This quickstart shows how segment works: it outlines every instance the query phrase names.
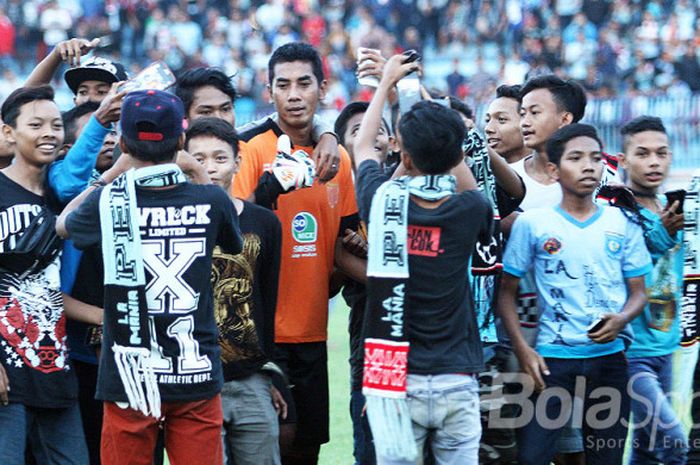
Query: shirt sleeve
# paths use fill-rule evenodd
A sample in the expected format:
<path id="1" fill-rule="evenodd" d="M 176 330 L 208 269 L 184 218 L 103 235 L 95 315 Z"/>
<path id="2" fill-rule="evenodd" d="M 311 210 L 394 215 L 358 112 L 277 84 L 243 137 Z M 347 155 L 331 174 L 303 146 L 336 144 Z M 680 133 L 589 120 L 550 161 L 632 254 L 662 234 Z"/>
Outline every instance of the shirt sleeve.
<path id="1" fill-rule="evenodd" d="M 232 185 L 232 195 L 238 198 L 245 200 L 249 198 L 253 193 L 258 184 L 262 169 L 260 159 L 256 149 L 249 144 L 241 145 L 241 159 L 240 168 L 238 172 L 234 177 Z"/>
<path id="2" fill-rule="evenodd" d="M 48 176 L 50 186 L 61 202 L 67 203 L 79 194 L 86 188 L 95 165 L 97 158 L 105 138 L 112 128 L 106 128 L 99 123 L 93 114 L 88 121 L 79 137 L 62 160 L 58 160 L 50 165 Z"/>
<path id="3" fill-rule="evenodd" d="M 355 184 L 353 180 L 351 163 L 351 160 L 343 148 L 341 151 L 341 172 L 339 175 L 339 185 L 341 197 L 341 213 L 340 217 L 348 217 L 358 213 L 355 191 Z"/>
<path id="4" fill-rule="evenodd" d="M 99 210 L 99 200 L 103 188 L 99 188 L 88 195 L 88 196 L 77 209 L 67 215 L 65 226 L 68 232 L 69 237 L 77 249 L 84 250 L 90 246 L 99 244 L 101 240 L 101 228 Z"/>
<path id="5" fill-rule="evenodd" d="M 531 224 L 530 217 L 526 215 L 521 215 L 515 220 L 503 259 L 504 271 L 509 274 L 519 278 L 523 277 L 531 268 L 535 257 L 533 244 L 534 245 L 535 239 Z"/>
<path id="6" fill-rule="evenodd" d="M 373 196 L 382 183 L 390 179 L 389 175 L 383 172 L 378 162 L 374 160 L 365 160 L 358 168 L 357 174 L 356 189 L 357 204 L 359 208 L 360 217 L 367 225 L 369 222 L 369 215 Z"/>
<path id="7" fill-rule="evenodd" d="M 238 222 L 238 216 L 234 204 L 223 190 L 217 189 L 212 200 L 212 205 L 217 205 L 221 207 L 222 217 L 219 230 L 216 241 L 216 244 L 220 246 L 225 253 L 236 254 L 242 252 L 243 244 Z"/>
<path id="8" fill-rule="evenodd" d="M 264 313 L 263 317 L 264 321 L 263 348 L 266 355 L 271 358 L 274 353 L 274 332 L 276 308 L 277 303 L 282 236 L 281 225 L 278 219 L 273 214 L 269 214 L 267 233 L 265 240 L 265 253 L 263 257 L 263 264 L 260 275 L 261 280 L 260 285 Z"/>
<path id="9" fill-rule="evenodd" d="M 652 269 L 652 261 L 644 239 L 642 228 L 628 220 L 623 252 L 622 269 L 624 278 L 632 278 L 642 276 L 648 274 Z"/>

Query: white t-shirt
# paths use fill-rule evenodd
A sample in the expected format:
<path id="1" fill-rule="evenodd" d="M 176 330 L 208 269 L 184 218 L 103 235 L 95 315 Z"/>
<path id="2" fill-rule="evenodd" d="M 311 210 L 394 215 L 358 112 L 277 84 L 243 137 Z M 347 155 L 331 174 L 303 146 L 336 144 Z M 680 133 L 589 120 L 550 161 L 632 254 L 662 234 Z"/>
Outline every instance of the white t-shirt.
<path id="1" fill-rule="evenodd" d="M 533 156 L 531 155 L 509 165 L 522 179 L 526 188 L 525 196 L 520 205 L 520 210 L 527 211 L 534 208 L 554 206 L 560 204 L 562 197 L 561 187 L 558 182 L 547 185 L 539 182 L 526 173 L 525 166 L 525 161 Z"/>

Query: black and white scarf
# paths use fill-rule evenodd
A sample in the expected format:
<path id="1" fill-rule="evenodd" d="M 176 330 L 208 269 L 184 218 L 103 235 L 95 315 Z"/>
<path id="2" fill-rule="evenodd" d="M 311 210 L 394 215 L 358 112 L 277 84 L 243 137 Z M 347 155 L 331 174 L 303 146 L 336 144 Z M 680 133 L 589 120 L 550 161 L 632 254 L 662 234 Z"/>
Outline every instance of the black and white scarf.
<path id="1" fill-rule="evenodd" d="M 151 366 L 151 335 L 145 289 L 146 283 L 142 252 L 136 194 L 136 187 L 164 187 L 186 182 L 184 174 L 176 164 L 164 164 L 128 171 L 106 186 L 101 194 L 99 206 L 102 235 L 102 250 L 105 274 L 105 323 L 112 332 L 114 343 L 112 347 L 116 365 L 128 399 L 130 407 L 157 418 L 161 417 L 160 398 L 156 376 Z"/>
<path id="2" fill-rule="evenodd" d="M 456 180 L 452 175 L 404 177 L 386 182 L 379 187 L 372 200 L 368 233 L 367 306 L 364 322 L 364 359 L 363 392 L 366 397 L 367 412 L 377 452 L 382 456 L 410 460 L 415 459 L 417 452 L 406 397 L 407 363 L 410 344 L 406 336 L 406 320 L 410 313 L 406 307 L 406 288 L 409 277 L 407 241 L 408 227 L 408 206 L 411 195 L 430 201 L 437 201 L 454 194 L 456 190 Z"/>

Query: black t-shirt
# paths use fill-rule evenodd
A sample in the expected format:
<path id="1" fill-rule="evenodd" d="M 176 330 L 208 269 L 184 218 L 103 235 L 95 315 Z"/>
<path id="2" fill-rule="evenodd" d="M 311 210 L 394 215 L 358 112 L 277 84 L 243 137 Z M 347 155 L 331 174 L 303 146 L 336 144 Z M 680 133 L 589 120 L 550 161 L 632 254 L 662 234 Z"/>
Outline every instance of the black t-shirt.
<path id="1" fill-rule="evenodd" d="M 434 209 L 422 208 L 413 201 L 409 201 L 408 220 L 409 278 L 406 290 L 406 333 L 410 344 L 408 372 L 414 374 L 476 373 L 483 369 L 482 349 L 469 286 L 469 260 L 479 234 L 489 229 L 492 216 L 491 209 L 483 195 L 477 191 L 467 191 L 453 196 Z M 367 221 L 372 199 L 379 186 L 388 179 L 375 161 L 365 161 L 360 165 L 356 180 L 358 204 L 363 220 Z"/>
<path id="2" fill-rule="evenodd" d="M 274 328 L 279 276 L 281 237 L 281 225 L 274 212 L 245 201 L 244 207 L 239 217 L 239 224 L 243 240 L 243 252 L 235 255 L 223 253 L 218 247 L 214 253 L 212 275 L 215 314 L 218 326 L 224 377 L 225 381 L 244 378 L 258 371 L 274 354 Z"/>
<path id="3" fill-rule="evenodd" d="M 60 259 L 57 255 L 55 260 L 42 270 L 24 275 L 0 271 L 0 362 L 7 372 L 10 386 L 9 401 L 29 406 L 51 408 L 66 407 L 77 398 L 77 383 L 69 364 L 66 342 L 66 321 L 60 289 Z M 13 248 L 32 219 L 47 207 L 45 198 L 32 193 L 0 172 L 0 254 Z"/>
<path id="4" fill-rule="evenodd" d="M 362 387 L 363 367 L 364 362 L 362 330 L 366 301 L 366 286 L 349 278 L 343 288 L 342 294 L 347 304 L 350 308 L 348 325 L 350 352 L 349 362 L 350 364 L 350 374 L 351 390 L 357 390 Z"/>
<path id="5" fill-rule="evenodd" d="M 155 357 L 153 364 L 158 380 L 162 400 L 166 402 L 194 401 L 213 397 L 220 391 L 222 383 L 220 356 L 213 305 L 210 279 L 213 248 L 219 244 L 225 252 L 237 253 L 241 251 L 241 241 L 235 209 L 232 202 L 221 188 L 211 185 L 194 185 L 186 183 L 167 189 L 152 189 L 136 188 L 144 265 L 146 276 L 146 298 L 151 326 L 151 357 Z M 99 200 L 102 189 L 98 189 L 89 196 L 78 209 L 67 216 L 66 227 L 76 247 L 83 249 L 101 243 Z M 109 401 L 125 401 L 126 397 L 115 363 L 112 350 L 113 334 L 109 324 L 105 324 L 96 398 Z M 105 311 L 112 309 L 115 305 L 105 301 Z"/>

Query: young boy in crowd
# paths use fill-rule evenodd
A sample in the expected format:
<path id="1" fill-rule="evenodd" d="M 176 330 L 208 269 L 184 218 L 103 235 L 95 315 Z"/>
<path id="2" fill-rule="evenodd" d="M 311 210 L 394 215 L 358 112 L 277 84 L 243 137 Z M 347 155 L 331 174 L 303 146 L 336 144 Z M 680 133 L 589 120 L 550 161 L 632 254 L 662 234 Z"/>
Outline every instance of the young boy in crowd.
<path id="1" fill-rule="evenodd" d="M 344 149 L 340 148 L 341 156 L 336 177 L 324 184 L 317 182 L 311 187 L 313 169 L 307 166 L 307 154 L 313 151 L 313 118 L 326 89 L 321 60 L 317 51 L 307 44 L 291 43 L 276 49 L 269 61 L 269 88 L 278 116 L 277 121 L 268 118 L 262 125 L 240 134 L 241 139 L 247 142 L 241 152 L 241 168 L 232 189 L 233 195 L 244 200 L 254 196 L 256 204 L 272 207 L 282 225 L 282 243 L 279 293 L 275 320 L 276 362 L 284 369 L 289 378 L 297 414 L 297 429 L 294 442 L 288 451 L 282 451 L 283 463 L 312 465 L 317 462 L 320 445 L 329 440 L 327 351 L 326 347 L 329 285 L 335 262 L 339 264 L 338 256 L 342 251 L 342 234 L 347 229 L 355 229 L 358 222 L 350 160 Z M 289 136 L 294 152 L 291 157 L 277 157 L 279 139 L 283 134 Z M 277 176 L 281 161 L 298 167 L 291 178 Z M 346 268 L 340 270 L 358 280 L 363 280 L 363 270 Z"/>
<path id="2" fill-rule="evenodd" d="M 601 179 L 603 169 L 601 143 L 593 127 L 574 123 L 557 130 L 547 141 L 548 174 L 561 185 L 562 199 L 558 206 L 528 210 L 515 221 L 504 259 L 504 276 L 499 298 L 501 317 L 522 370 L 531 377 L 538 392 L 547 387 L 560 387 L 573 397 L 578 376 L 585 379 L 583 428 L 586 463 L 612 465 L 622 463 L 629 411 L 628 376 L 622 331 L 642 310 L 646 301 L 643 277 L 651 270 L 651 260 L 644 244 L 642 230 L 617 208 L 596 206 L 592 197 Z M 546 425 L 538 414 L 519 431 L 519 464 L 547 465 L 556 452 L 555 445 L 564 424 Z M 517 316 L 516 305 L 519 281 L 531 268 L 534 269 L 538 304 L 541 314 L 535 346 L 531 347 L 523 336 Z M 616 391 L 608 423 L 591 421 L 590 409 L 597 404 L 589 394 L 602 385 Z M 560 396 L 548 397 L 544 407 L 547 419 L 570 418 L 572 404 L 564 404 Z M 535 406 L 544 393 L 534 394 L 530 400 Z"/>
<path id="3" fill-rule="evenodd" d="M 684 254 L 682 233 L 684 221 L 683 211 L 676 214 L 677 204 L 669 204 L 658 191 L 668 174 L 673 159 L 665 127 L 659 117 L 641 116 L 622 126 L 623 146 L 620 162 L 626 173 L 627 185 L 634 195 L 637 204 L 636 213 L 643 228 L 647 247 L 652 257 L 655 269 L 645 277 L 648 302 L 642 313 L 631 322 L 634 338 L 627 351 L 631 388 L 634 431 L 630 463 L 636 465 L 662 463 L 669 465 L 685 464 L 687 451 L 686 433 L 671 403 L 673 354 L 680 346 L 680 317 Z"/>
<path id="4" fill-rule="evenodd" d="M 281 233 L 281 225 L 273 212 L 252 203 L 231 198 L 238 214 L 240 231 L 243 237 L 243 252 L 237 255 L 227 254 L 216 248 L 214 252 L 212 276 L 215 312 L 219 333 L 224 381 L 222 396 L 224 420 L 224 438 L 229 465 L 276 465 L 280 464 L 279 431 L 276 407 L 282 418 L 286 417 L 286 405 L 272 385 L 268 365 L 274 353 L 274 324 L 277 299 Z M 212 182 L 228 193 L 239 166 L 238 137 L 233 127 L 221 118 L 203 117 L 195 120 L 187 130 L 185 149 L 204 166 Z"/>
<path id="5" fill-rule="evenodd" d="M 485 125 L 484 130 L 488 146 L 504 158 L 510 164 L 516 163 L 530 154 L 531 150 L 524 145 L 520 127 L 520 112 L 519 104 L 521 85 L 500 85 L 496 91 L 496 98 L 490 102 L 485 115 Z"/>
<path id="6" fill-rule="evenodd" d="M 488 229 L 491 219 L 490 209 L 463 160 L 462 143 L 467 130 L 458 113 L 431 102 L 420 102 L 400 118 L 398 136 L 402 162 L 396 173 L 408 175 L 388 184 L 374 144 L 381 124 L 381 112 L 390 89 L 403 77 L 417 67 L 417 63 L 404 63 L 405 57 L 398 54 L 387 62 L 380 85 L 363 119 L 355 145 L 355 161 L 358 171 L 357 193 L 362 217 L 369 224 L 368 309 L 365 325 L 365 364 L 363 390 L 367 398 L 367 409 L 377 452 L 377 463 L 417 463 L 429 434 L 435 463 L 477 463 L 480 432 L 477 380 L 473 374 L 483 369 L 481 345 L 468 284 L 469 260 L 479 234 Z M 456 186 L 469 190 L 457 195 Z M 448 174 L 453 170 L 458 174 L 457 180 Z M 406 408 L 405 396 L 412 402 Z"/>
<path id="7" fill-rule="evenodd" d="M 43 463 L 59 463 L 84 465 L 88 460 L 77 398 L 76 380 L 68 360 L 65 329 L 66 319 L 60 289 L 60 243 L 52 230 L 53 214 L 61 210 L 45 182 L 47 168 L 55 159 L 64 137 L 63 124 L 51 87 L 19 88 L 7 98 L 2 106 L 3 136 L 14 148 L 14 163 L 0 172 L 0 260 L 0 402 L 0 463 L 11 465 L 24 465 L 26 446 Z M 54 245 L 42 252 L 37 263 L 25 263 L 27 257 L 11 253 L 27 241 L 27 233 Z M 46 227 L 42 229 L 38 222 L 42 216 Z"/>
<path id="8" fill-rule="evenodd" d="M 181 170 L 173 163 L 177 153 L 184 145 L 182 102 L 175 96 L 159 91 L 134 91 L 125 98 L 120 123 L 122 130 L 120 145 L 125 155 L 90 188 L 71 202 L 59 217 L 56 228 L 62 236 L 69 236 L 80 249 L 101 243 L 103 252 L 105 285 L 105 310 L 104 337 L 100 362 L 97 397 L 104 401 L 101 459 L 103 464 L 151 464 L 159 425 L 164 426 L 166 447 L 172 464 L 195 463 L 218 464 L 222 462 L 221 429 L 223 421 L 220 394 L 222 383 L 220 356 L 209 275 L 211 270 L 213 248 L 218 244 L 226 254 L 242 251 L 235 207 L 217 186 L 188 185 Z M 121 174 L 130 164 L 137 169 Z"/>
<path id="9" fill-rule="evenodd" d="M 372 465 L 376 463 L 375 453 L 368 421 L 363 414 L 365 400 L 362 394 L 363 353 L 362 332 L 362 326 L 366 301 L 366 292 L 365 283 L 347 279 L 343 288 L 343 297 L 350 308 L 349 323 L 350 353 L 350 378 L 351 388 L 350 411 L 353 428 L 353 453 L 356 465 Z M 335 122 L 335 132 L 338 136 L 341 144 L 348 152 L 350 158 L 354 160 L 355 144 L 362 120 L 369 106 L 368 102 L 351 102 L 341 112 Z M 386 121 L 382 119 L 375 141 L 375 150 L 377 150 L 381 165 L 385 167 L 387 157 L 394 146 L 394 139 L 390 134 Z M 356 234 L 366 243 L 366 227 L 363 222 L 357 232 L 349 230 L 345 231 L 344 241 L 352 241 Z"/>

